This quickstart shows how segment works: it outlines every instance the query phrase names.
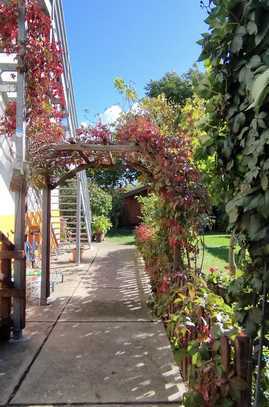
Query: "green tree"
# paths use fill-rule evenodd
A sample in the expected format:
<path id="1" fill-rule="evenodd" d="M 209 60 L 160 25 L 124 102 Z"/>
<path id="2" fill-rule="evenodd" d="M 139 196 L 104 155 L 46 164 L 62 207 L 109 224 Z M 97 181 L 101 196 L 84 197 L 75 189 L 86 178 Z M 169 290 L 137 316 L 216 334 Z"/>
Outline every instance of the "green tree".
<path id="1" fill-rule="evenodd" d="M 106 216 L 106 217 L 110 216 L 110 215 L 112 208 L 112 196 L 97 185 L 93 183 L 91 183 L 90 188 L 90 192 L 92 215 L 95 217 L 102 216 Z"/>
<path id="2" fill-rule="evenodd" d="M 118 188 L 122 188 L 130 183 L 134 183 L 138 176 L 138 172 L 134 169 L 125 165 L 122 160 L 118 159 L 113 166 L 106 168 L 87 169 L 87 174 L 93 181 L 93 182 L 101 188 L 108 191 Z"/>
<path id="3" fill-rule="evenodd" d="M 175 104 L 183 105 L 187 98 L 189 98 L 193 95 L 192 88 L 192 82 L 191 77 L 189 74 L 180 76 L 175 72 L 169 72 L 164 75 L 160 80 L 151 80 L 145 87 L 146 95 L 149 97 L 157 97 L 160 95 L 164 94 L 167 100 Z"/>

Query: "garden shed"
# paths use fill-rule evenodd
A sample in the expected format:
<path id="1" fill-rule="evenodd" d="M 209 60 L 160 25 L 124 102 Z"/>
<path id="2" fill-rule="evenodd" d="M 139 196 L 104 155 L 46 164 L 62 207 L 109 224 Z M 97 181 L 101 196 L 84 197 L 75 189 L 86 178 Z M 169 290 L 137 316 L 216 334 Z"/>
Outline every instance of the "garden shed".
<path id="1" fill-rule="evenodd" d="M 125 193 L 123 199 L 122 208 L 120 218 L 120 225 L 130 227 L 136 226 L 140 223 L 141 211 L 140 204 L 137 198 L 139 196 L 146 196 L 149 190 L 148 186 L 142 186 L 142 187 L 134 189 Z"/>

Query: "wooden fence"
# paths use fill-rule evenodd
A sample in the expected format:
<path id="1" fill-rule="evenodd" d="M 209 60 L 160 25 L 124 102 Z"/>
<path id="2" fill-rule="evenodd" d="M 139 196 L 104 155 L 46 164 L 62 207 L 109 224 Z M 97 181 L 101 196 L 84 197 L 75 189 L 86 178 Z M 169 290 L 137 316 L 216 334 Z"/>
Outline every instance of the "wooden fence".
<path id="1" fill-rule="evenodd" d="M 0 339 L 1 341 L 9 339 L 13 323 L 12 318 L 12 300 L 14 297 L 25 298 L 25 289 L 20 289 L 14 288 L 12 280 L 12 261 L 16 259 L 17 260 L 25 261 L 24 251 L 16 251 L 14 245 L 4 234 L 0 232 Z"/>
<path id="2" fill-rule="evenodd" d="M 220 342 L 220 350 L 222 368 L 227 381 L 231 379 L 234 383 L 237 382 L 239 391 L 239 399 L 236 405 L 238 407 L 251 407 L 251 395 L 252 391 L 251 387 L 252 383 L 252 375 L 253 371 L 252 360 L 253 348 L 251 338 L 245 335 L 237 336 L 233 342 L 227 336 L 223 335 Z M 184 381 L 189 382 L 192 364 L 192 359 L 190 356 L 186 356 L 181 360 L 180 365 L 181 373 Z M 182 347 L 187 348 L 190 341 L 197 339 L 197 331 L 195 327 L 192 328 L 185 334 Z M 173 303 L 168 306 L 168 316 L 180 312 L 180 306 Z M 174 279 L 176 280 L 173 282 L 182 288 L 185 284 L 184 275 L 180 275 Z M 213 359 L 220 352 L 216 352 L 212 349 L 211 354 Z M 205 314 L 204 316 L 209 327 L 211 326 L 211 322 Z M 185 290 L 187 296 L 188 290 L 186 287 Z M 176 336 L 175 331 L 172 335 Z"/>
<path id="3" fill-rule="evenodd" d="M 222 336 L 220 345 L 221 363 L 224 375 L 227 381 L 232 380 L 238 383 L 239 398 L 236 404 L 239 407 L 251 407 L 251 389 L 252 367 L 251 361 L 252 347 L 251 339 L 247 336 L 237 336 L 233 342 L 226 336 Z M 181 360 L 180 365 L 181 373 L 184 381 L 189 383 L 192 363 L 192 357 L 186 356 Z M 195 339 L 195 334 L 188 333 L 185 340 L 186 346 L 190 341 Z M 212 351 L 212 358 L 214 358 L 214 351 Z"/>

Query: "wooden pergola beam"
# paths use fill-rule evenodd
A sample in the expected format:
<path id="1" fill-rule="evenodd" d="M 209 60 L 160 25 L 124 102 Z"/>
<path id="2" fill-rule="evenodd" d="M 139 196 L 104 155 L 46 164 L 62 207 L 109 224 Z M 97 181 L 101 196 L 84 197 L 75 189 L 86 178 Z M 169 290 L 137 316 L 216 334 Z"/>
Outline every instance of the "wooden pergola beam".
<path id="1" fill-rule="evenodd" d="M 93 144 L 83 143 L 71 144 L 65 143 L 67 144 L 59 144 L 52 147 L 56 151 L 68 151 L 81 152 L 94 151 L 99 152 L 97 151 L 104 152 L 118 152 L 122 153 L 127 152 L 139 152 L 140 150 L 138 146 L 134 144 L 115 144 L 111 145 Z"/>

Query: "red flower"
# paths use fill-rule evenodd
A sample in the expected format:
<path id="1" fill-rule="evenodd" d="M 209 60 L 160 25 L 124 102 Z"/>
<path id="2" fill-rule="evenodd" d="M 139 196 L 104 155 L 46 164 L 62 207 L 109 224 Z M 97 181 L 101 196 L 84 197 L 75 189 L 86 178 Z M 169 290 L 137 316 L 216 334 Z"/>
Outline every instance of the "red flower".
<path id="1" fill-rule="evenodd" d="M 169 276 L 166 274 L 164 274 L 161 284 L 159 288 L 159 292 L 162 293 L 166 293 L 169 289 L 170 285 L 169 282 L 170 284 Z"/>
<path id="2" fill-rule="evenodd" d="M 140 243 L 148 241 L 152 239 L 154 234 L 154 232 L 149 226 L 142 224 L 135 228 L 135 234 L 137 239 Z"/>
<path id="3" fill-rule="evenodd" d="M 216 267 L 211 267 L 207 270 L 211 273 L 213 273 L 218 271 L 218 268 Z"/>

